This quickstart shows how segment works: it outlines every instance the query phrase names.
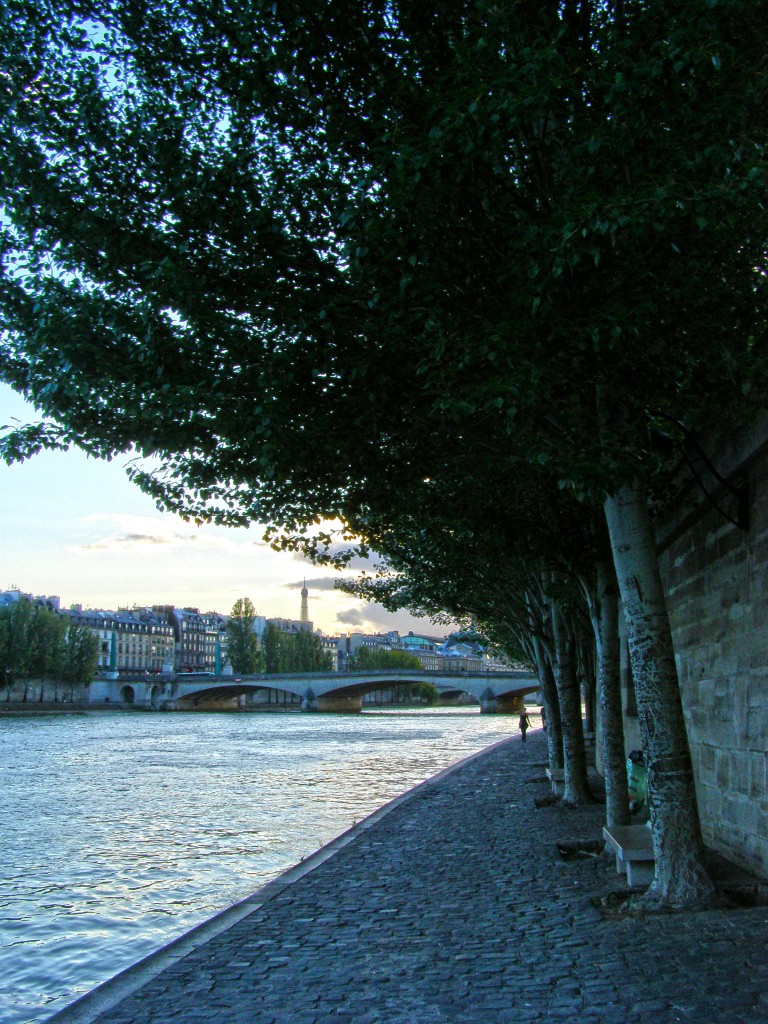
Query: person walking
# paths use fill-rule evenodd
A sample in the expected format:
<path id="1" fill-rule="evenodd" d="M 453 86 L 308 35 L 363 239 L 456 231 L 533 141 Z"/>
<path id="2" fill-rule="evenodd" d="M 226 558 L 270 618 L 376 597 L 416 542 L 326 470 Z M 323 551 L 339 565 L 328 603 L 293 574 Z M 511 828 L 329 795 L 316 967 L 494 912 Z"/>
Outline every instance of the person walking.
<path id="1" fill-rule="evenodd" d="M 522 737 L 522 741 L 526 743 L 526 736 L 527 730 L 531 725 L 531 721 L 524 707 L 519 719 L 519 727 Z"/>

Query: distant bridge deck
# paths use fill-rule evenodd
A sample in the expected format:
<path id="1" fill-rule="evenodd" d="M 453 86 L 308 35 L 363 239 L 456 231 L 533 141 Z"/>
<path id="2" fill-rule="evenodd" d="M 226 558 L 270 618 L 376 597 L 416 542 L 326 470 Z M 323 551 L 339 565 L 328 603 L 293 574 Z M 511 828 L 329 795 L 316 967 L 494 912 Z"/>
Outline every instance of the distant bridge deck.
<path id="1" fill-rule="evenodd" d="M 485 711 L 515 710 L 524 694 L 539 690 L 539 682 L 533 674 L 523 671 L 473 673 L 461 671 L 399 669 L 352 672 L 204 676 L 200 674 L 179 674 L 171 681 L 95 680 L 90 689 L 92 701 L 176 709 L 207 706 L 258 691 L 276 691 L 292 694 L 299 699 L 303 710 L 353 711 L 361 709 L 363 695 L 378 690 L 423 682 L 432 683 L 442 695 L 466 693 L 474 697 Z"/>

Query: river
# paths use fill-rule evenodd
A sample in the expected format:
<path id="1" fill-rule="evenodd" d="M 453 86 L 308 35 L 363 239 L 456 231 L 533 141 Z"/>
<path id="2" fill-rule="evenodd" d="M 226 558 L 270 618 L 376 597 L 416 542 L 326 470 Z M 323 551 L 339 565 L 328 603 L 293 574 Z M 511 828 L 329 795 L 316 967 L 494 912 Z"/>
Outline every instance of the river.
<path id="1" fill-rule="evenodd" d="M 168 713 L 119 712 L 0 717 L 0 1020 L 12 1024 L 43 1020 L 74 999 L 210 916 L 243 898 L 389 800 L 465 756 L 509 735 L 517 720 L 467 709 L 365 712 L 358 715 Z"/>

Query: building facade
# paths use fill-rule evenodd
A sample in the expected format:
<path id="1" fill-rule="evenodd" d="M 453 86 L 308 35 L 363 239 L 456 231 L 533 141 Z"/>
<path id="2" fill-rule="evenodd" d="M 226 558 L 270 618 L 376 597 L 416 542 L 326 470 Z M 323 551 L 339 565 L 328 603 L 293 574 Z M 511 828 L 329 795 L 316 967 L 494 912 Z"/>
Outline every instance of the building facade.
<path id="1" fill-rule="evenodd" d="M 70 619 L 91 629 L 97 636 L 99 643 L 97 673 L 115 673 L 126 676 L 147 674 L 158 675 L 173 671 L 175 645 L 173 630 L 169 623 L 162 618 L 147 611 L 133 609 L 116 611 L 83 610 L 81 606 L 73 606 L 66 614 Z"/>

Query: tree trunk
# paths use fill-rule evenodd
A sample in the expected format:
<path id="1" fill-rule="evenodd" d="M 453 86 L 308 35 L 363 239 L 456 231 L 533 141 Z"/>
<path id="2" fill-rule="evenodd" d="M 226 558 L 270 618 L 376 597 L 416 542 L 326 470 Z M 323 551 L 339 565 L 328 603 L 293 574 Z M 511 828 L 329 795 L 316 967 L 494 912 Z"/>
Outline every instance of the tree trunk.
<path id="1" fill-rule="evenodd" d="M 620 655 L 618 621 L 618 588 L 614 568 L 610 562 L 600 560 L 597 564 L 597 602 L 594 619 L 598 661 L 598 697 L 600 712 L 602 749 L 606 791 L 606 821 L 609 826 L 630 824 L 629 800 L 620 680 Z"/>
<path id="2" fill-rule="evenodd" d="M 543 645 L 539 639 L 534 636 L 533 641 L 537 674 L 541 688 L 546 718 L 546 729 L 548 752 L 548 757 L 550 768 L 557 769 L 563 768 L 563 746 L 561 720 L 559 702 L 556 685 L 551 663 L 544 650 Z"/>
<path id="3" fill-rule="evenodd" d="M 582 684 L 582 692 L 585 714 L 584 719 L 586 732 L 595 733 L 595 706 L 596 688 L 594 656 L 587 639 L 581 639 L 578 644 L 579 658 L 579 672 Z"/>
<path id="4" fill-rule="evenodd" d="M 587 774 L 580 691 L 576 670 L 575 641 L 568 631 L 562 613 L 554 602 L 552 608 L 552 623 L 556 657 L 555 664 L 555 678 L 560 708 L 563 738 L 564 770 L 564 785 L 563 802 L 574 805 L 589 803 L 593 800 L 589 787 Z"/>
<path id="5" fill-rule="evenodd" d="M 644 494 L 635 488 L 625 485 L 616 495 L 606 499 L 605 511 L 626 623 L 648 778 L 649 808 L 656 865 L 655 879 L 640 904 L 647 908 L 687 908 L 711 904 L 716 893 L 705 864 L 692 770 L 665 597 L 659 571 L 654 534 Z"/>

